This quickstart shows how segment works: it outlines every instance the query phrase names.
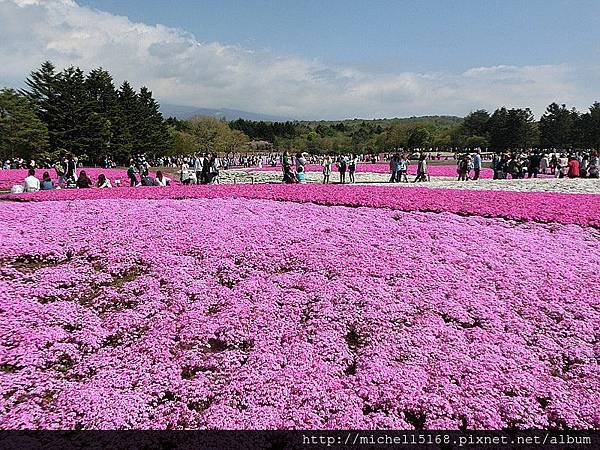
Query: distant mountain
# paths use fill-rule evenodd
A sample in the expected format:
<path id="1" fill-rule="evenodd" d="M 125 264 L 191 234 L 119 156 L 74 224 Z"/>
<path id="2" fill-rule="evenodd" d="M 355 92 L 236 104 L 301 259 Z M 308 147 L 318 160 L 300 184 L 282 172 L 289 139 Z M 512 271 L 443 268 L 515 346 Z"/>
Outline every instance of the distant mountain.
<path id="1" fill-rule="evenodd" d="M 206 116 L 218 118 L 224 118 L 228 121 L 236 120 L 240 118 L 247 120 L 260 121 L 270 121 L 272 122 L 293 120 L 291 118 L 244 111 L 224 108 L 218 109 L 205 108 L 166 104 L 161 104 L 160 108 L 162 115 L 166 118 L 171 117 L 175 117 L 179 119 L 188 119 L 195 116 Z"/>

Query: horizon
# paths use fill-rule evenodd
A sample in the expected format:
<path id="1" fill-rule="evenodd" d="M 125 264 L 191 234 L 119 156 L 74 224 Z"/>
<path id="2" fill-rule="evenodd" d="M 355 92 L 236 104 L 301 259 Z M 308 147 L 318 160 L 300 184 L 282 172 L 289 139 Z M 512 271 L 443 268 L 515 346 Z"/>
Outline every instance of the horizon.
<path id="1" fill-rule="evenodd" d="M 241 5 L 231 1 L 206 1 L 200 6 L 190 0 L 180 0 L 173 9 L 163 0 L 118 2 L 114 0 L 0 0 L 0 37 L 5 44 L 0 49 L 0 86 L 22 88 L 25 78 L 45 60 L 52 60 L 59 70 L 72 64 L 86 71 L 101 66 L 113 73 L 116 85 L 127 79 L 135 87 L 147 86 L 161 104 L 195 108 L 235 110 L 302 121 L 402 118 L 429 116 L 463 116 L 480 108 L 491 112 L 500 107 L 531 108 L 537 120 L 552 101 L 584 112 L 597 99 L 592 87 L 600 81 L 597 69 L 600 51 L 593 38 L 599 35 L 592 20 L 600 11 L 600 3 L 583 0 L 576 9 L 564 1 L 530 1 L 525 6 L 516 1 L 416 2 L 353 2 L 350 6 L 337 0 L 323 4 L 312 1 L 298 3 L 262 0 Z"/>

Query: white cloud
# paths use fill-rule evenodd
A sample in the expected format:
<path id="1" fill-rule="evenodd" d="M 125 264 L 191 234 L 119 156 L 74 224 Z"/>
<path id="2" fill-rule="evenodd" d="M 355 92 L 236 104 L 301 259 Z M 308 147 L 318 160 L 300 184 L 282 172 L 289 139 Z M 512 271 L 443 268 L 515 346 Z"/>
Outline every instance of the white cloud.
<path id="1" fill-rule="evenodd" d="M 588 86 L 590 79 L 599 82 L 595 70 L 560 65 L 475 67 L 460 74 L 446 73 L 409 73 L 387 74 L 330 65 L 297 57 L 277 55 L 214 42 L 200 42 L 183 30 L 132 22 L 127 18 L 80 6 L 71 0 L 0 0 L 0 82 L 14 84 L 49 58 L 60 68 L 73 64 L 86 70 L 100 66 L 109 69 L 118 82 L 126 79 L 136 86 L 147 85 L 159 100 L 168 103 L 216 108 L 225 107 L 302 118 L 385 117 L 428 114 L 465 114 L 476 108 L 494 109 L 498 106 L 530 106 L 539 115 L 550 102 L 556 101 L 584 108 L 595 100 Z"/>

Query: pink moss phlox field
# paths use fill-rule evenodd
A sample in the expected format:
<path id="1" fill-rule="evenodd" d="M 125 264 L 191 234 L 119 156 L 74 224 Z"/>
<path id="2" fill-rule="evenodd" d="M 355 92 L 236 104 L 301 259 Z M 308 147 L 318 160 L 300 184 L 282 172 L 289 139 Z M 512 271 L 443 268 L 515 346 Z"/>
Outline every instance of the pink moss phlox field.
<path id="1" fill-rule="evenodd" d="M 77 174 L 80 174 L 83 169 L 93 182 L 97 181 L 98 175 L 103 174 L 113 183 L 116 180 L 121 180 L 122 185 L 128 185 L 129 181 L 126 169 L 114 169 L 92 168 L 77 168 Z M 22 184 L 24 179 L 28 176 L 28 169 L 10 169 L 8 170 L 0 170 L 0 189 L 10 190 L 11 187 L 16 184 Z M 47 171 L 54 182 L 57 183 L 57 177 L 54 169 L 36 169 L 36 176 L 41 180 L 43 173 Z M 175 179 L 173 183 L 177 184 L 180 180 Z M 149 175 L 155 176 L 154 171 Z"/>
<path id="2" fill-rule="evenodd" d="M 565 194 L 561 193 L 470 190 L 454 190 L 413 187 L 339 185 L 326 185 L 241 184 L 233 185 L 150 187 L 111 189 L 58 190 L 32 193 L 0 195 L 0 200 L 31 201 L 101 199 L 168 199 L 205 198 L 233 198 L 237 197 L 297 202 L 302 203 L 308 202 L 324 205 L 358 206 L 386 208 L 408 211 L 450 212 L 463 215 L 475 215 L 504 218 L 522 221 L 551 222 L 600 227 L 600 196 L 592 194 Z"/>
<path id="3" fill-rule="evenodd" d="M 517 224 L 499 219 L 438 214 L 242 199 L 136 200 L 118 199 L 73 202 L 3 203 L 0 224 L 2 251 L 0 272 L 0 428 L 241 428 L 313 428 L 484 429 L 552 427 L 599 428 L 600 371 L 597 358 L 600 278 L 599 231 L 574 225 Z"/>
<path id="4" fill-rule="evenodd" d="M 457 169 L 456 165 L 428 165 L 428 172 L 431 176 L 452 177 L 457 177 Z M 382 173 L 390 173 L 389 163 L 361 163 L 357 165 L 357 172 Z M 279 171 L 283 170 L 280 166 L 276 167 L 267 166 L 262 168 L 253 168 L 248 170 L 249 172 L 270 171 Z M 488 168 L 481 168 L 480 178 L 492 178 L 493 174 L 492 170 Z M 308 172 L 322 172 L 322 166 L 316 165 L 307 165 L 304 169 Z M 416 175 L 417 163 L 409 164 L 408 175 Z M 335 164 L 331 166 L 333 173 L 338 172 Z"/>

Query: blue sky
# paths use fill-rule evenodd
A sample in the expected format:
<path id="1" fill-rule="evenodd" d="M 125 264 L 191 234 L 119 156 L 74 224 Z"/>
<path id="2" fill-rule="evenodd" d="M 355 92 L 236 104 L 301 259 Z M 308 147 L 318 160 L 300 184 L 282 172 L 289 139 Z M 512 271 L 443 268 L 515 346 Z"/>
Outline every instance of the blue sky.
<path id="1" fill-rule="evenodd" d="M 600 1 L 596 0 L 377 0 L 350 1 L 346 0 L 211 0 L 207 1 L 181 0 L 174 2 L 163 0 L 83 0 L 81 4 L 127 16 L 136 21 L 182 28 L 194 34 L 200 41 L 216 41 L 253 48 L 266 48 L 278 53 L 294 54 L 340 64 L 366 65 L 385 70 L 432 71 L 456 70 L 460 71 L 479 66 L 557 64 L 600 58 Z"/>
<path id="2" fill-rule="evenodd" d="M 477 108 L 530 107 L 539 118 L 548 104 L 555 101 L 584 110 L 600 97 L 597 88 L 600 82 L 600 0 L 366 0 L 362 1 L 322 0 L 205 0 L 0 0 L 0 85 L 20 87 L 28 73 L 49 58 L 60 68 L 75 64 L 86 70 L 100 66 L 110 70 L 118 85 L 127 78 L 136 88 L 146 84 L 162 103 L 213 108 L 229 108 L 302 119 L 378 118 L 433 114 L 464 115 Z"/>

